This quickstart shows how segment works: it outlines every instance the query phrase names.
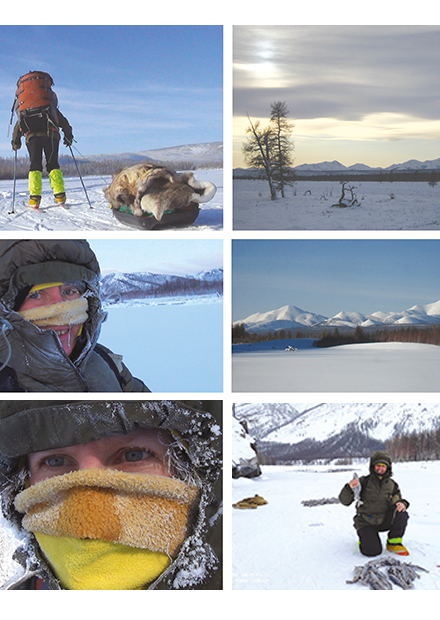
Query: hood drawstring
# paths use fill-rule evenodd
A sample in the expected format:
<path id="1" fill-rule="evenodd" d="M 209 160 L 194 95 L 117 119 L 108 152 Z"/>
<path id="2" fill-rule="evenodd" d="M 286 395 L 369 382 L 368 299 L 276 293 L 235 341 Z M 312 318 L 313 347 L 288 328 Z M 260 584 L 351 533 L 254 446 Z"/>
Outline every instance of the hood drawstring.
<path id="1" fill-rule="evenodd" d="M 1 333 L 4 339 L 7 349 L 7 357 L 5 362 L 3 362 L 0 368 L 0 372 L 7 366 L 11 357 L 12 351 L 11 346 L 8 339 L 6 335 L 6 330 L 13 330 L 11 323 L 5 319 L 0 317 L 1 329 Z"/>

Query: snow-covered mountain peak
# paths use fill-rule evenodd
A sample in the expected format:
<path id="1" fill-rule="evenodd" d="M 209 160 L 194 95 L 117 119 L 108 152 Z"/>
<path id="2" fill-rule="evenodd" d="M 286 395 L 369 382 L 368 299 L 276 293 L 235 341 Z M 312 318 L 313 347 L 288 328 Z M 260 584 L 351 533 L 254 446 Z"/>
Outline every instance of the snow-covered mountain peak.
<path id="1" fill-rule="evenodd" d="M 422 305 L 416 305 L 409 309 L 399 312 L 392 311 L 388 312 L 378 311 L 368 315 L 354 311 L 342 311 L 330 318 L 309 311 L 305 311 L 294 305 L 289 305 L 263 313 L 255 313 L 242 320 L 235 321 L 234 325 L 243 323 L 248 331 L 260 332 L 284 329 L 297 329 L 303 327 L 342 327 L 355 328 L 356 326 L 367 327 L 375 325 L 415 325 L 434 324 L 440 322 L 440 301 Z"/>

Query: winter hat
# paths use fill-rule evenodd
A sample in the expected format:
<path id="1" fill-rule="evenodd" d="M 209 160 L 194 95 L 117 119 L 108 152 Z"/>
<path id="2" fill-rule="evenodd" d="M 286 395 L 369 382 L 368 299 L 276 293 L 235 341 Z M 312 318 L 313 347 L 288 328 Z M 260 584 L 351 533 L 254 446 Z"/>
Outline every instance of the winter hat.
<path id="1" fill-rule="evenodd" d="M 375 469 L 374 470 L 375 465 L 380 464 L 386 466 L 387 470 L 384 475 L 386 476 L 390 476 L 392 472 L 392 463 L 391 458 L 387 452 L 378 450 L 373 454 L 370 459 L 370 473 L 376 474 Z"/>

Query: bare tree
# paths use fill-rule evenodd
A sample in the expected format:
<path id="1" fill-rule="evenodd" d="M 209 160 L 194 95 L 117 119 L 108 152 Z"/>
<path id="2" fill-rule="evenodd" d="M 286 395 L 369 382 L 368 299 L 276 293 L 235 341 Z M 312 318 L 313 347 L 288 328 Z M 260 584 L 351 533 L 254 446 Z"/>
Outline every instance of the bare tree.
<path id="1" fill-rule="evenodd" d="M 292 152 L 294 148 L 294 145 L 290 138 L 294 128 L 294 124 L 286 118 L 289 113 L 286 102 L 277 101 L 271 104 L 270 130 L 273 134 L 273 151 L 271 159 L 274 172 L 274 177 L 276 184 L 276 189 L 280 191 L 282 197 L 284 198 L 284 187 L 293 183 L 293 179 L 294 173 L 291 169 L 293 162 Z"/>
<path id="2" fill-rule="evenodd" d="M 354 191 L 357 188 L 354 186 L 348 186 L 346 181 L 341 181 L 341 196 L 339 199 L 338 203 L 333 204 L 332 207 L 336 207 L 345 208 L 355 206 L 361 206 Z"/>
<path id="3" fill-rule="evenodd" d="M 248 114 L 249 126 L 246 130 L 246 133 L 250 134 L 247 140 L 243 145 L 243 151 L 246 162 L 251 166 L 264 170 L 265 175 L 269 185 L 271 200 L 276 200 L 276 192 L 274 184 L 271 157 L 273 146 L 273 135 L 270 128 L 260 129 L 260 121 L 253 123 Z"/>

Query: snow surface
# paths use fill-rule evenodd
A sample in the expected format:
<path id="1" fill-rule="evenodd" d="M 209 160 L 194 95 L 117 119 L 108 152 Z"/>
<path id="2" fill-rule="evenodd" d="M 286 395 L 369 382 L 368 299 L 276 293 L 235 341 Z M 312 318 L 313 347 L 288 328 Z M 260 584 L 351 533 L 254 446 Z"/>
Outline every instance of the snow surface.
<path id="1" fill-rule="evenodd" d="M 152 392 L 221 392 L 223 388 L 223 299 L 216 296 L 201 296 L 176 299 L 171 304 L 161 299 L 130 302 L 105 306 L 108 316 L 102 327 L 99 342 L 116 353 L 123 355 L 123 361 L 134 376 L 143 380 Z"/>
<path id="2" fill-rule="evenodd" d="M 12 556 L 16 548 L 20 546 L 25 539 L 25 535 L 18 532 L 3 516 L 0 510 L 0 587 L 14 577 L 23 575 L 23 570 L 19 564 L 12 560 Z"/>
<path id="3" fill-rule="evenodd" d="M 256 458 L 256 451 L 251 447 L 251 443 L 254 441 L 235 417 L 232 417 L 232 443 L 234 447 L 232 463 L 236 465 L 243 461 L 250 460 Z"/>
<path id="4" fill-rule="evenodd" d="M 49 185 L 48 179 L 43 179 L 43 190 L 41 207 L 44 213 L 32 210 L 26 206 L 28 198 L 27 179 L 17 180 L 16 189 L 15 214 L 10 214 L 12 202 L 13 180 L 0 181 L 0 230 L 20 230 L 45 231 L 58 230 L 81 231 L 121 231 L 128 232 L 137 230 L 120 223 L 115 217 L 103 193 L 103 189 L 111 183 L 111 176 L 84 176 L 83 179 L 92 208 L 91 210 L 79 177 L 65 177 L 68 210 L 55 205 Z M 209 180 L 217 186 L 217 192 L 210 202 L 200 204 L 200 213 L 193 224 L 184 228 L 168 228 L 163 230 L 177 230 L 202 231 L 221 230 L 223 226 L 223 169 L 206 169 L 193 171 L 197 181 Z M 143 231 L 151 235 L 162 231 Z"/>
<path id="5" fill-rule="evenodd" d="M 263 475 L 253 479 L 240 478 L 232 481 L 232 503 L 259 493 L 269 503 L 252 510 L 232 509 L 232 586 L 234 590 L 369 590 L 365 585 L 345 583 L 353 578 L 353 569 L 371 560 L 360 554 L 357 545 L 357 536 L 353 527 L 354 503 L 349 508 L 338 503 L 312 507 L 303 506 L 301 502 L 305 500 L 337 497 L 344 484 L 350 480 L 354 471 L 361 475 L 368 473 L 367 460 L 349 466 L 320 465 L 298 466 L 262 466 Z M 410 518 L 404 541 L 410 552 L 410 556 L 398 559 L 421 566 L 429 571 L 414 582 L 414 590 L 440 590 L 440 540 L 437 534 L 440 517 L 440 496 L 436 491 L 440 474 L 440 462 L 401 463 L 393 465 L 393 477 L 399 484 L 403 497 L 410 502 L 409 512 Z M 382 542 L 386 541 L 386 533 L 382 533 Z M 390 556 L 385 550 L 380 557 Z M 356 609 L 352 607 L 353 614 L 358 615 Z"/>
<path id="6" fill-rule="evenodd" d="M 312 348 L 313 339 L 299 339 L 300 344 L 296 345 L 294 339 L 285 342 L 298 347 L 299 351 L 294 353 L 274 348 L 282 345 L 277 341 L 267 342 L 254 345 L 234 345 L 232 359 L 232 388 L 234 392 L 428 392 L 439 391 L 440 347 L 433 345 L 395 342 L 383 343 L 352 344 L 326 348 Z M 259 344 L 265 344 L 264 350 Z"/>
<path id="7" fill-rule="evenodd" d="M 399 182 L 387 183 L 355 181 L 348 183 L 358 188 L 355 190 L 360 206 L 346 208 L 332 207 L 341 197 L 341 184 L 335 181 L 298 181 L 295 186 L 287 189 L 285 198 L 271 201 L 267 182 L 262 180 L 252 180 L 234 179 L 233 205 L 235 230 L 440 230 L 440 186 L 431 187 L 425 182 Z"/>

